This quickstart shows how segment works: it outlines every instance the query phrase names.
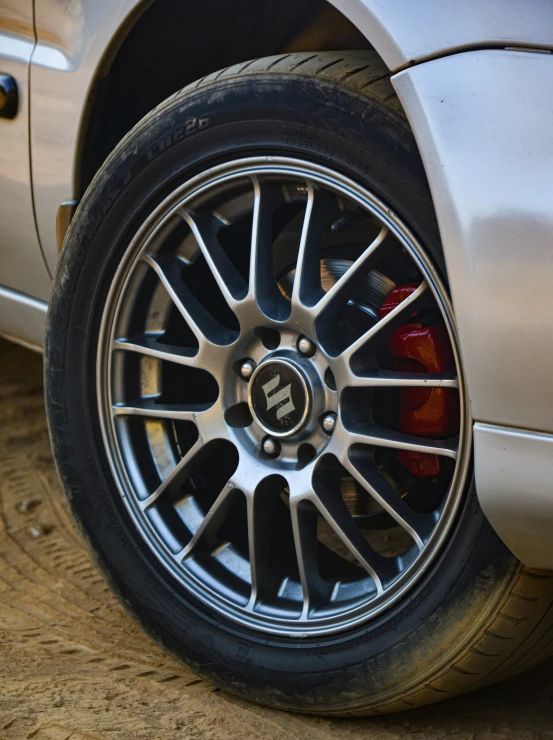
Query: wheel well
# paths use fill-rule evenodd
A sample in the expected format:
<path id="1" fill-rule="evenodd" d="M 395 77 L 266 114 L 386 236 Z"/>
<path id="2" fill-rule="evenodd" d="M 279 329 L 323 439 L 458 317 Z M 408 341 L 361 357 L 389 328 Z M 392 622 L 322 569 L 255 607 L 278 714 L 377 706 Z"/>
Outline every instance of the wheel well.
<path id="1" fill-rule="evenodd" d="M 367 41 L 341 13 L 324 0 L 243 0 L 239 3 L 222 0 L 205 0 L 194 4 L 180 0 L 155 0 L 138 16 L 123 38 L 117 39 L 105 57 L 106 61 L 93 85 L 82 127 L 78 173 L 79 195 L 83 193 L 108 154 L 131 128 L 146 114 L 162 101 L 184 86 L 217 70 L 242 61 L 284 52 L 371 48 Z"/>

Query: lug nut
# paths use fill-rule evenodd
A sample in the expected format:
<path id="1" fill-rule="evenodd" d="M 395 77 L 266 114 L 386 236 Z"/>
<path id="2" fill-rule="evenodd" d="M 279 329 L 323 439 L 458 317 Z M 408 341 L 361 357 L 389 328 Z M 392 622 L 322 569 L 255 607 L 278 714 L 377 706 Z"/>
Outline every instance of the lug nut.
<path id="1" fill-rule="evenodd" d="M 240 369 L 240 373 L 241 377 L 247 380 L 251 377 L 255 369 L 255 364 L 252 360 L 247 360 L 241 365 Z"/>
<path id="2" fill-rule="evenodd" d="M 262 446 L 263 450 L 268 456 L 273 457 L 277 457 L 280 452 L 280 445 L 278 441 L 268 436 L 263 442 Z"/>
<path id="3" fill-rule="evenodd" d="M 321 421 L 321 425 L 325 433 L 329 435 L 333 432 L 336 422 L 336 414 L 332 412 L 325 414 Z"/>
<path id="4" fill-rule="evenodd" d="M 304 336 L 298 340 L 297 346 L 300 353 L 305 356 L 309 357 L 313 355 L 316 351 L 316 347 L 314 343 L 306 337 Z"/>

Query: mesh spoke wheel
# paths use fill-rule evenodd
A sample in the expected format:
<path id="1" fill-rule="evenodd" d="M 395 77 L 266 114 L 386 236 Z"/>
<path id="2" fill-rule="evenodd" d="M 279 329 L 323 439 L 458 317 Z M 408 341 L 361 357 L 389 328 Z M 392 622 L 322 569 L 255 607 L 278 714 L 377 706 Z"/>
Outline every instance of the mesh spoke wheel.
<path id="1" fill-rule="evenodd" d="M 101 328 L 98 358 L 98 393 L 103 440 L 118 488 L 144 540 L 156 556 L 194 596 L 228 618 L 260 631 L 301 636 L 338 632 L 373 616 L 410 588 L 435 556 L 453 521 L 464 486 L 470 454 L 470 437 L 465 392 L 447 294 L 432 264 L 401 220 L 373 195 L 338 173 L 301 160 L 250 158 L 218 167 L 180 187 L 159 206 L 128 248 L 109 293 Z M 391 335 L 414 318 L 420 323 L 444 327 L 454 360 L 452 369 L 436 374 L 397 370 L 387 349 Z M 405 389 L 443 389 L 459 418 L 455 433 L 444 438 L 414 436 L 398 429 L 397 408 Z M 401 462 L 401 450 L 438 459 L 440 472 L 431 478 L 418 479 Z M 411 285 L 405 298 L 383 316 L 381 306 L 397 285 Z"/>

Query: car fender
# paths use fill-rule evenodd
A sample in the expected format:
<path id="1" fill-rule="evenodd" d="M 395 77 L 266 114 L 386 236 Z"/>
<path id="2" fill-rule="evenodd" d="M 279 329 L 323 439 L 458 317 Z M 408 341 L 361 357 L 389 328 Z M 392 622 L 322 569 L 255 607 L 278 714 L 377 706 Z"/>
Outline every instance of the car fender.
<path id="1" fill-rule="evenodd" d="M 391 79 L 414 129 L 431 189 L 442 240 L 472 412 L 476 424 L 475 449 L 477 490 L 482 506 L 498 533 L 525 564 L 542 568 L 553 568 L 553 539 L 536 537 L 536 521 L 548 530 L 553 523 L 553 501 L 550 476 L 553 423 L 553 385 L 550 374 L 553 363 L 553 167 L 553 54 L 510 50 L 478 50 L 430 61 L 398 73 Z"/>

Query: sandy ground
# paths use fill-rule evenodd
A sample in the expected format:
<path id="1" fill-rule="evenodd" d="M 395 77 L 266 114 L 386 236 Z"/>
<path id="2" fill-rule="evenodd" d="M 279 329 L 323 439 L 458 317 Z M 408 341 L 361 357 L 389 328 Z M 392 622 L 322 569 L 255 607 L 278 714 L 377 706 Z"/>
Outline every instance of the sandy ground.
<path id="1" fill-rule="evenodd" d="M 457 740 L 553 739 L 553 661 L 503 685 L 406 714 L 351 721 L 298 716 L 262 708 L 234 699 L 196 677 L 167 656 L 144 635 L 114 600 L 86 554 L 67 514 L 51 458 L 43 408 L 40 356 L 0 340 L 0 740 L 31 738 L 38 740 L 160 739 L 261 740 L 292 738 L 296 740 L 395 740 L 399 738 L 434 740 L 453 737 Z"/>

